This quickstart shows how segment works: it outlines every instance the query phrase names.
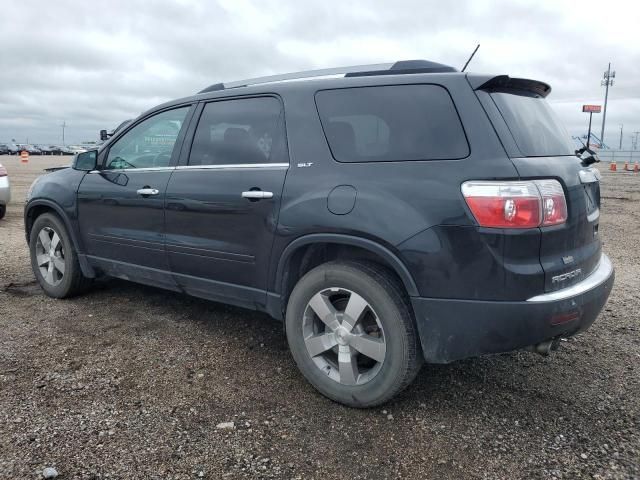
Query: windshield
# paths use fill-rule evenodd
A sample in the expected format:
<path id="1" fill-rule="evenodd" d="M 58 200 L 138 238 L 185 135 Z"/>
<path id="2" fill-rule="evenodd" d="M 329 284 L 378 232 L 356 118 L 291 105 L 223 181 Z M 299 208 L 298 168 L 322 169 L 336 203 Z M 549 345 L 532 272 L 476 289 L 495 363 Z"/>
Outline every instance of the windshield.
<path id="1" fill-rule="evenodd" d="M 569 135 L 544 98 L 531 92 L 515 91 L 493 92 L 491 95 L 506 123 L 518 147 L 522 154 L 529 157 L 536 156 L 552 156 L 575 155 L 575 147 Z"/>

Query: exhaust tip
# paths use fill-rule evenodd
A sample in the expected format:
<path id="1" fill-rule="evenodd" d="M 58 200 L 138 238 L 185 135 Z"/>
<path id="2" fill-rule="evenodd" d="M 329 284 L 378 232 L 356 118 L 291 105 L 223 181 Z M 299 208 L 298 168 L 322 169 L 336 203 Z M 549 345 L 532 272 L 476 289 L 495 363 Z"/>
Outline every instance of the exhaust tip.
<path id="1" fill-rule="evenodd" d="M 553 351 L 558 349 L 559 345 L 559 339 L 556 338 L 539 343 L 531 346 L 526 349 L 528 350 L 537 353 L 543 356 L 547 356 Z"/>

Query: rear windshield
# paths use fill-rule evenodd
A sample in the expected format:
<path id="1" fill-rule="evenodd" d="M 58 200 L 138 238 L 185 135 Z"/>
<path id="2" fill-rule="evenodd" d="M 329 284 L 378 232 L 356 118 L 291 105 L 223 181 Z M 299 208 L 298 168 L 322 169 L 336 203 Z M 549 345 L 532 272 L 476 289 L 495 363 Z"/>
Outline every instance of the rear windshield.
<path id="1" fill-rule="evenodd" d="M 536 94 L 524 91 L 510 91 L 508 92 L 492 92 L 491 96 L 502 115 L 519 149 L 524 156 L 552 156 L 575 155 L 575 147 L 569 135 L 544 98 Z"/>
<path id="2" fill-rule="evenodd" d="M 442 87 L 435 85 L 398 85 L 354 88 L 321 91 L 316 94 L 316 102 L 324 131 L 334 158 L 341 162 L 358 162 L 457 159 L 466 157 L 470 152 L 463 128 L 449 93 Z"/>

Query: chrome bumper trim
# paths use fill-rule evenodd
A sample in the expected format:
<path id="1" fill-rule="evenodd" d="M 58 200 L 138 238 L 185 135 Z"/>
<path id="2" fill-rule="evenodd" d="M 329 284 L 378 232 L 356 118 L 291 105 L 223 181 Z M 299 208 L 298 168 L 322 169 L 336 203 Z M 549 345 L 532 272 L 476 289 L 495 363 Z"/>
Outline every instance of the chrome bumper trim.
<path id="1" fill-rule="evenodd" d="M 609 258 L 603 253 L 596 269 L 590 275 L 580 282 L 569 287 L 556 291 L 532 297 L 527 300 L 527 302 L 546 302 L 562 300 L 582 294 L 604 283 L 611 275 L 613 271 L 613 266 Z"/>

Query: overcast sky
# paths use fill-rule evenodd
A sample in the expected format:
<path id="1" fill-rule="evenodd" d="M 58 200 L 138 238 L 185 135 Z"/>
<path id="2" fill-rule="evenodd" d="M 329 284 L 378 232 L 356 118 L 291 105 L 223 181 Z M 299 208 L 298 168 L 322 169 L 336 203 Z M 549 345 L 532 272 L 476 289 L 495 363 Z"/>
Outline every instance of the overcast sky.
<path id="1" fill-rule="evenodd" d="M 581 112 L 582 103 L 603 103 L 604 88 L 599 85 L 609 60 L 616 73 L 615 84 L 610 90 L 605 143 L 618 147 L 620 124 L 624 124 L 624 147 L 630 148 L 630 133 L 640 130 L 640 1 L 489 1 L 373 0 L 311 1 L 304 0 L 260 1 L 239 0 L 179 1 L 125 0 L 119 1 L 11 0 L 3 2 L 0 18 L 0 141 L 61 143 L 63 119 L 67 123 L 66 144 L 96 139 L 100 128 L 114 128 L 118 123 L 166 100 L 187 96 L 212 83 L 291 71 L 422 58 L 461 67 L 477 43 L 482 46 L 470 66 L 470 71 L 534 78 L 550 83 L 553 89 L 549 99 L 573 135 L 586 135 L 588 115 Z M 594 115 L 595 133 L 600 134 L 601 115 Z"/>

